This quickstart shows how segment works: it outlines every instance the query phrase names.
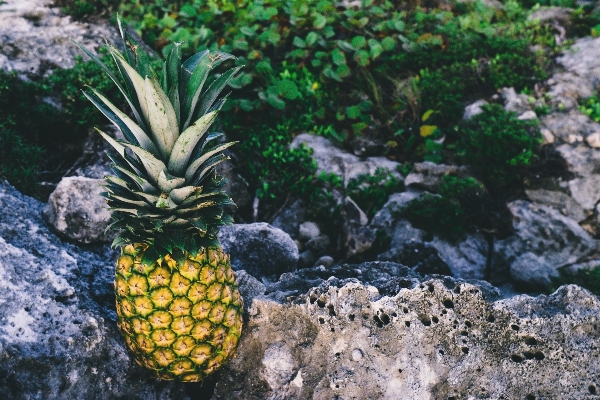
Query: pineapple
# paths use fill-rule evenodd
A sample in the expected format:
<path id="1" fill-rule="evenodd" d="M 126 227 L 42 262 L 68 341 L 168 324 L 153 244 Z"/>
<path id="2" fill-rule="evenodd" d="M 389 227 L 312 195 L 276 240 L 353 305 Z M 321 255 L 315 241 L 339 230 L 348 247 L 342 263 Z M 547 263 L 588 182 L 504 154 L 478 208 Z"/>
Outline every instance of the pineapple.
<path id="1" fill-rule="evenodd" d="M 227 97 L 218 99 L 220 93 L 241 67 L 232 68 L 205 85 L 210 72 L 221 63 L 234 57 L 227 53 L 206 50 L 194 55 L 182 63 L 181 43 L 173 43 L 164 64 L 160 80 L 154 71 L 147 55 L 136 42 L 124 33 L 119 19 L 119 27 L 125 50 L 123 54 L 111 45 L 107 46 L 121 76 L 122 82 L 97 57 L 81 46 L 77 45 L 101 66 L 114 82 L 131 107 L 133 119 L 114 106 L 102 93 L 92 88 L 83 93 L 123 134 L 124 140 L 116 140 L 98 129 L 104 139 L 111 144 L 119 155 L 110 155 L 115 176 L 106 177 L 104 195 L 111 210 L 113 220 L 109 228 L 119 232 L 112 247 L 121 247 L 116 269 L 115 285 L 118 326 L 135 361 L 153 372 L 161 380 L 199 381 L 218 369 L 234 355 L 242 330 L 243 303 L 228 255 L 223 252 L 217 239 L 218 227 L 234 223 L 222 207 L 233 203 L 223 189 L 226 180 L 215 172 L 215 166 L 227 158 L 222 152 L 234 143 L 219 144 L 220 133 L 208 133 L 209 129 Z"/>

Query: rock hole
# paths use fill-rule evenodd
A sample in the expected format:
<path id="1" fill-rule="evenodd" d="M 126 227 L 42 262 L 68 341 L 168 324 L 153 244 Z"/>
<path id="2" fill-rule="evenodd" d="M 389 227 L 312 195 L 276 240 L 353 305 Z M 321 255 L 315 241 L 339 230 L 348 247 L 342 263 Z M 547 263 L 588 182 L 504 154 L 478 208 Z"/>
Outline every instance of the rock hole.
<path id="1" fill-rule="evenodd" d="M 401 373 L 402 373 L 402 369 L 398 369 L 398 372 Z"/>
<path id="2" fill-rule="evenodd" d="M 315 295 L 311 295 L 310 298 L 310 304 L 314 304 L 317 299 Z"/>
<path id="3" fill-rule="evenodd" d="M 523 358 L 520 356 L 516 354 L 514 354 L 511 356 L 511 360 L 517 363 L 519 363 L 523 361 Z"/>
<path id="4" fill-rule="evenodd" d="M 467 328 L 471 328 L 472 327 L 472 323 L 469 321 L 465 321 L 465 325 Z"/>
<path id="5" fill-rule="evenodd" d="M 588 388 L 589 393 L 592 394 L 597 394 L 597 390 L 595 386 L 594 385 L 590 385 Z"/>
<path id="6" fill-rule="evenodd" d="M 526 359 L 530 360 L 534 358 L 534 354 L 531 352 L 524 352 L 523 354 Z"/>
<path id="7" fill-rule="evenodd" d="M 405 325 L 406 327 L 410 327 L 410 321 L 405 321 Z"/>
<path id="8" fill-rule="evenodd" d="M 318 301 L 317 299 L 317 304 L 320 308 L 324 308 L 326 304 L 325 303 L 323 300 L 319 299 Z"/>
<path id="9" fill-rule="evenodd" d="M 390 319 L 388 315 L 386 313 L 382 313 L 380 318 L 384 325 L 386 325 L 390 323 Z"/>
<path id="10" fill-rule="evenodd" d="M 406 315 L 409 311 L 407 307 L 404 307 L 403 310 L 403 311 Z"/>
<path id="11" fill-rule="evenodd" d="M 529 394 L 526 396 L 526 400 L 535 400 L 535 396 L 531 394 Z"/>
<path id="12" fill-rule="evenodd" d="M 448 299 L 443 301 L 443 304 L 445 308 L 454 308 L 454 304 L 452 300 L 451 300 Z"/>
<path id="13" fill-rule="evenodd" d="M 469 350 L 468 347 L 462 347 L 461 349 L 464 354 L 468 354 Z"/>
<path id="14" fill-rule="evenodd" d="M 355 320 L 355 316 L 354 314 L 350 314 L 348 317 L 350 321 L 354 321 Z"/>
<path id="15" fill-rule="evenodd" d="M 534 338 L 527 338 L 525 341 L 526 344 L 530 346 L 534 346 L 538 344 L 537 340 Z"/>
<path id="16" fill-rule="evenodd" d="M 319 316 L 318 320 L 320 324 L 324 324 L 325 320 L 324 322 L 324 318 L 320 317 Z"/>
<path id="17" fill-rule="evenodd" d="M 461 331 L 460 334 L 462 336 L 468 336 L 468 332 L 466 331 Z"/>
<path id="18" fill-rule="evenodd" d="M 488 322 L 493 323 L 495 322 L 495 318 L 494 316 L 490 314 L 489 316 L 488 314 L 487 320 Z"/>
<path id="19" fill-rule="evenodd" d="M 432 322 L 436 323 L 436 325 L 439 321 L 437 317 L 435 316 L 432 317 Z"/>
<path id="20" fill-rule="evenodd" d="M 384 325 L 380 318 L 376 315 L 375 316 L 374 314 L 373 319 L 378 327 L 381 328 L 384 326 Z"/>
<path id="21" fill-rule="evenodd" d="M 392 314 L 390 314 L 394 317 L 397 317 L 397 313 L 396 312 L 392 312 Z"/>
<path id="22" fill-rule="evenodd" d="M 336 315 L 335 311 L 334 310 L 334 306 L 331 304 L 330 303 L 327 307 L 329 310 L 329 315 L 335 317 Z"/>
<path id="23" fill-rule="evenodd" d="M 447 314 L 447 310 L 443 309 L 445 310 L 442 310 L 442 314 L 445 315 Z"/>
<path id="24" fill-rule="evenodd" d="M 335 332 L 335 329 L 333 327 L 329 330 L 331 330 L 331 332 Z"/>
<path id="25" fill-rule="evenodd" d="M 544 359 L 545 357 L 545 355 L 541 352 L 537 352 L 533 354 L 535 355 L 534 356 L 536 360 L 540 361 Z"/>
<path id="26" fill-rule="evenodd" d="M 460 294 L 461 291 L 460 286 L 456 286 L 454 290 L 454 293 L 459 294 Z"/>
<path id="27" fill-rule="evenodd" d="M 421 322 L 426 326 L 430 326 L 431 324 L 431 320 L 427 319 L 428 318 L 424 318 L 420 320 L 422 321 Z"/>
<path id="28" fill-rule="evenodd" d="M 511 326 L 511 330 L 512 329 L 516 331 L 519 331 L 520 327 L 518 325 L 514 324 L 512 324 Z"/>
<path id="29" fill-rule="evenodd" d="M 433 293 L 435 289 L 433 285 L 429 285 L 428 288 L 429 292 Z"/>
<path id="30" fill-rule="evenodd" d="M 456 400 L 456 397 L 452 396 L 450 396 L 446 399 L 449 400 Z"/>
<path id="31" fill-rule="evenodd" d="M 444 355 L 446 353 L 444 351 L 440 349 L 439 351 L 438 351 L 440 355 Z"/>

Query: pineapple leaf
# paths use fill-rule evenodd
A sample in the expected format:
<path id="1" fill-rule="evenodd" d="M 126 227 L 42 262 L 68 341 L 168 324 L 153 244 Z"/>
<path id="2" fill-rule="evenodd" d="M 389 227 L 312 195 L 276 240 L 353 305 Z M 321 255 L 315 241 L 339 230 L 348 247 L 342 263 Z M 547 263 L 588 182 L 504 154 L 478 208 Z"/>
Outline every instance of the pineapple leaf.
<path id="1" fill-rule="evenodd" d="M 204 154 L 199 158 L 192 163 L 186 170 L 185 175 L 186 181 L 191 181 L 194 176 L 199 169 L 205 165 L 202 165 L 214 155 L 221 152 L 238 142 L 230 142 L 223 145 L 219 146 L 212 150 Z"/>
<path id="2" fill-rule="evenodd" d="M 187 186 L 185 187 L 184 187 L 172 190 L 169 194 L 171 198 L 176 204 L 180 204 L 189 197 L 192 193 L 197 192 L 199 192 L 203 189 L 193 186 Z"/>
<path id="3" fill-rule="evenodd" d="M 149 246 L 144 252 L 142 256 L 141 263 L 143 265 L 149 266 L 156 262 L 160 256 L 160 255 L 153 246 Z"/>
<path id="4" fill-rule="evenodd" d="M 99 92 L 92 88 L 93 94 L 84 92 L 84 94 L 113 124 L 119 128 L 127 140 L 134 145 L 138 145 L 154 155 L 159 156 L 158 150 L 152 141 L 140 127 L 125 114 L 116 107 L 105 97 Z M 105 107 L 98 101 L 98 99 L 104 103 Z"/>
<path id="5" fill-rule="evenodd" d="M 157 235 L 155 239 L 155 245 L 158 245 L 165 249 L 169 254 L 172 253 L 173 249 L 173 245 L 171 241 L 165 237 L 161 235 Z"/>
<path id="6" fill-rule="evenodd" d="M 177 248 L 182 249 L 180 250 L 185 251 L 185 247 L 186 237 L 185 233 L 181 230 L 173 230 L 169 232 L 169 238 Z"/>
<path id="7" fill-rule="evenodd" d="M 159 188 L 164 192 L 162 193 L 168 193 L 177 188 L 182 186 L 185 182 L 185 178 L 175 177 L 170 175 L 164 171 L 160 171 L 158 179 L 158 184 Z"/>
<path id="8" fill-rule="evenodd" d="M 185 249 L 193 256 L 196 256 L 198 252 L 198 247 L 195 239 L 194 236 L 188 236 L 186 239 Z"/>
<path id="9" fill-rule="evenodd" d="M 165 93 L 169 94 L 175 89 L 174 93 L 178 94 L 179 82 L 179 72 L 181 65 L 182 52 L 181 47 L 183 43 L 173 43 L 163 67 L 163 83 L 162 87 Z M 171 103 L 175 106 L 173 99 L 170 94 L 169 96 Z"/>
<path id="10" fill-rule="evenodd" d="M 193 149 L 210 127 L 217 115 L 218 111 L 214 111 L 214 112 L 204 115 L 197 121 L 184 131 L 175 143 L 168 164 L 169 171 L 176 175 L 182 175 L 185 171 Z"/>
<path id="11" fill-rule="evenodd" d="M 194 120 L 204 115 L 211 107 L 221 92 L 224 88 L 234 76 L 243 66 L 239 66 L 231 69 L 224 73 L 212 83 L 209 87 L 202 95 L 200 99 L 199 104 L 196 109 L 194 113 Z"/>
<path id="12" fill-rule="evenodd" d="M 223 62 L 229 59 L 235 58 L 232 54 L 218 52 L 212 52 L 202 57 L 193 72 L 185 89 L 185 94 L 182 98 L 184 102 L 183 107 L 182 122 L 184 120 L 183 129 L 186 129 L 189 125 L 192 119 L 203 86 L 210 71 L 215 68 Z"/>
<path id="13" fill-rule="evenodd" d="M 155 183 L 158 183 L 159 174 L 166 169 L 166 167 L 163 162 L 155 157 L 150 153 L 144 149 L 140 147 L 127 143 L 122 143 L 127 147 L 131 149 L 139 158 L 148 174 L 149 178 Z"/>
<path id="14" fill-rule="evenodd" d="M 159 86 L 157 81 L 146 77 L 145 84 L 145 89 L 148 113 L 147 118 L 156 144 L 163 160 L 168 160 L 174 145 L 179 135 L 179 129 L 175 112 L 167 96 Z"/>
<path id="15" fill-rule="evenodd" d="M 205 233 L 207 232 L 207 225 L 206 221 L 203 217 L 199 217 L 199 218 L 189 220 L 190 224 L 199 230 L 200 232 Z"/>
<path id="16" fill-rule="evenodd" d="M 146 193 L 154 193 L 158 191 L 145 179 L 131 172 L 115 159 L 111 158 L 114 163 L 114 168 L 124 174 L 128 177 L 138 185 L 140 189 Z"/>

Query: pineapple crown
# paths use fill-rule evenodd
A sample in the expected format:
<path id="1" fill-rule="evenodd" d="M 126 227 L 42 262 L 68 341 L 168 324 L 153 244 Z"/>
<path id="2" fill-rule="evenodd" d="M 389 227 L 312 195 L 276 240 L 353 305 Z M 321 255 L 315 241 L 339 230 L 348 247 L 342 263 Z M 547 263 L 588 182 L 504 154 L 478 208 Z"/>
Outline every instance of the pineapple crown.
<path id="1" fill-rule="evenodd" d="M 123 31 L 120 19 L 116 17 L 124 46 L 123 54 L 107 42 L 107 47 L 121 76 L 121 80 L 95 55 L 80 45 L 75 43 L 102 68 L 118 88 L 131 108 L 133 120 L 115 106 L 99 91 L 91 88 L 83 93 L 123 134 L 124 140 L 116 140 L 100 130 L 96 129 L 118 154 L 110 156 L 115 176 L 105 176 L 104 193 L 111 211 L 113 221 L 108 228 L 120 232 L 113 242 L 113 247 L 133 243 L 146 243 L 156 253 L 171 253 L 175 247 L 193 253 L 204 247 L 220 247 L 217 237 L 220 226 L 233 225 L 233 219 L 222 209 L 226 205 L 235 205 L 223 188 L 227 180 L 216 173 L 215 166 L 228 158 L 222 152 L 236 142 L 220 144 L 222 133 L 208 132 L 227 96 L 219 98 L 220 93 L 241 67 L 232 68 L 220 75 L 203 91 L 204 85 L 211 71 L 226 60 L 235 59 L 233 55 L 217 51 L 204 50 L 192 56 L 182 63 L 181 43 L 174 42 L 163 65 L 161 80 L 152 69 L 149 57 L 135 41 Z"/>

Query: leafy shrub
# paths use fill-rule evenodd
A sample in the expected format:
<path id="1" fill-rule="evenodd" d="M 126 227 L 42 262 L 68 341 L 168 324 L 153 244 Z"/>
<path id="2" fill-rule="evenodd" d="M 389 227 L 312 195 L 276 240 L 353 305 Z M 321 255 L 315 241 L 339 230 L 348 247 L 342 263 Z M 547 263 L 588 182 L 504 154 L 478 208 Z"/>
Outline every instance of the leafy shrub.
<path id="1" fill-rule="evenodd" d="M 76 19 L 87 19 L 94 16 L 106 15 L 117 9 L 121 1 L 119 0 L 54 0 L 54 5 L 61 8 L 63 12 L 72 16 Z"/>
<path id="2" fill-rule="evenodd" d="M 462 124 L 459 130 L 459 139 L 456 145 L 457 155 L 467 164 L 471 165 L 488 188 L 493 191 L 499 190 L 509 185 L 520 182 L 525 168 L 529 166 L 536 157 L 535 153 L 542 141 L 537 121 L 519 120 L 514 112 L 508 112 L 499 105 L 489 105 L 482 107 L 483 112 L 475 116 L 470 120 Z"/>
<path id="3" fill-rule="evenodd" d="M 27 143 L 17 134 L 12 130 L 9 122 L 0 123 L 0 177 L 4 178 L 20 191 L 27 194 L 36 194 L 38 180 L 37 176 L 43 155 L 43 150 L 39 147 Z"/>
<path id="4" fill-rule="evenodd" d="M 403 182 L 392 173 L 386 169 L 378 168 L 373 175 L 368 174 L 360 175 L 356 178 L 350 180 L 346 188 L 346 192 L 369 217 L 373 217 L 383 206 L 391 194 L 402 191 L 404 187 Z"/>
<path id="5" fill-rule="evenodd" d="M 592 119 L 597 122 L 600 122 L 600 101 L 597 96 L 593 96 L 589 98 L 584 100 L 583 100 L 581 106 L 580 104 L 579 110 Z"/>
<path id="6" fill-rule="evenodd" d="M 580 269 L 574 272 L 564 269 L 559 270 L 560 272 L 560 277 L 556 279 L 553 283 L 556 288 L 564 284 L 575 284 L 583 287 L 589 290 L 596 295 L 600 295 L 600 267 L 595 267 L 593 268 L 588 268 Z"/>

